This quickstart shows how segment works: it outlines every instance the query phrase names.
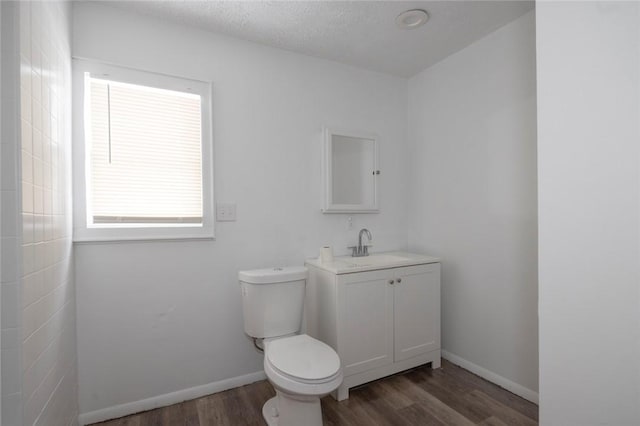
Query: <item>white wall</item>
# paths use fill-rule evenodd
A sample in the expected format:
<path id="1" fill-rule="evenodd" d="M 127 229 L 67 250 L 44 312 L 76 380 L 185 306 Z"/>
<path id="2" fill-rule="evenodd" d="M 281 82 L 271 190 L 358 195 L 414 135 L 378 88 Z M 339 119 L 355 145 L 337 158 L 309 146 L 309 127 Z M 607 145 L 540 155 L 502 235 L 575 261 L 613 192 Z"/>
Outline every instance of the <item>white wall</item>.
<path id="1" fill-rule="evenodd" d="M 409 249 L 442 257 L 442 334 L 445 356 L 521 395 L 533 400 L 537 399 L 537 248 L 536 203 L 535 13 L 531 12 L 422 72 L 409 80 Z"/>
<path id="2" fill-rule="evenodd" d="M 78 3 L 74 5 L 74 55 L 132 67 L 213 82 L 213 116 L 215 163 L 215 196 L 218 202 L 237 202 L 237 222 L 217 223 L 216 241 L 103 244 L 78 244 L 75 249 L 77 294 L 80 408 L 85 420 L 106 415 L 98 410 L 263 370 L 260 357 L 243 333 L 240 296 L 237 284 L 237 270 L 283 264 L 302 264 L 306 257 L 317 256 L 320 245 L 334 245 L 338 254 L 347 254 L 346 246 L 354 244 L 361 226 L 372 230 L 376 250 L 406 249 L 406 137 L 407 103 L 406 80 L 228 38 L 95 4 Z M 378 133 L 380 146 L 380 214 L 354 216 L 354 228 L 348 231 L 346 215 L 321 215 L 321 128 L 323 124 Z"/>
<path id="3" fill-rule="evenodd" d="M 639 248 L 640 108 L 640 6 L 635 2 L 538 2 L 536 15 L 537 27 L 539 223 L 540 401 L 541 425 L 606 425 L 627 426 L 640 424 L 640 340 Z"/>
<path id="4" fill-rule="evenodd" d="M 3 13 L 3 118 L 2 161 L 3 218 L 2 225 L 3 248 L 2 267 L 2 338 L 3 404 L 2 423 L 9 425 L 69 425 L 77 422 L 77 397 L 74 289 L 72 271 L 71 238 L 70 121 L 70 49 L 71 11 L 69 3 L 55 2 L 2 3 Z"/>

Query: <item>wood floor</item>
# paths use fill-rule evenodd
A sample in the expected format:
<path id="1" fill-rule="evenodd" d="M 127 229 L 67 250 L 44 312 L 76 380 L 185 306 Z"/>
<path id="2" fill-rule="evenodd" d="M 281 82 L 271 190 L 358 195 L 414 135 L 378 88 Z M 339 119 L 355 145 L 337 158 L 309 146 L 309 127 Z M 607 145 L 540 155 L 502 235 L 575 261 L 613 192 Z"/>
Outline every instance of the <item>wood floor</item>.
<path id="1" fill-rule="evenodd" d="M 338 402 L 329 396 L 322 399 L 324 425 L 438 425 L 526 426 L 538 424 L 538 407 L 531 403 L 461 368 L 443 360 L 441 369 L 432 370 L 428 367 L 421 367 L 352 389 L 348 400 Z M 101 426 L 144 426 L 265 425 L 261 412 L 263 403 L 275 393 L 266 380 L 253 384 L 173 405 L 97 424 Z"/>

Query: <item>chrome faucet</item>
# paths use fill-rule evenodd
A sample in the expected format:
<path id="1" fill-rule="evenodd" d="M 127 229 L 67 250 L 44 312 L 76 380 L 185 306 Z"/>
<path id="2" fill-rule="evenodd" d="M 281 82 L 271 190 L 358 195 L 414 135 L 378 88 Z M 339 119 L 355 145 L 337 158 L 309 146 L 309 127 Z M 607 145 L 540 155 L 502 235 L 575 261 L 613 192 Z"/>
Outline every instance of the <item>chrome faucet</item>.
<path id="1" fill-rule="evenodd" d="M 369 243 L 372 239 L 372 234 L 368 229 L 364 228 L 360 230 L 358 240 L 358 246 L 353 246 L 347 247 L 352 249 L 352 257 L 360 257 L 369 256 L 368 249 L 371 245 L 362 245 L 362 240 L 363 234 L 367 236 Z"/>

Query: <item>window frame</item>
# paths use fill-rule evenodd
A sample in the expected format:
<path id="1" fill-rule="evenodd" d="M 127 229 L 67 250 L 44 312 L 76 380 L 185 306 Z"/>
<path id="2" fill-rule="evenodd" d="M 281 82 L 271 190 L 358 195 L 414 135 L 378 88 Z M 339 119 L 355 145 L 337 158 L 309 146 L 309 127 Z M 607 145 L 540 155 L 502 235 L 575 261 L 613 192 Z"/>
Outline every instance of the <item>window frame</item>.
<path id="1" fill-rule="evenodd" d="M 214 239 L 214 199 L 212 117 L 212 83 L 203 81 L 134 69 L 75 58 L 72 62 L 73 104 L 73 218 L 74 224 L 73 241 L 78 243 L 90 242 L 166 240 Z M 201 96 L 202 174 L 202 199 L 203 207 L 202 225 L 191 225 L 166 223 L 158 224 L 127 224 L 108 226 L 88 226 L 89 222 L 88 194 L 89 184 L 87 178 L 90 172 L 90 161 L 85 132 L 85 72 L 97 78 L 162 89 L 193 93 Z"/>

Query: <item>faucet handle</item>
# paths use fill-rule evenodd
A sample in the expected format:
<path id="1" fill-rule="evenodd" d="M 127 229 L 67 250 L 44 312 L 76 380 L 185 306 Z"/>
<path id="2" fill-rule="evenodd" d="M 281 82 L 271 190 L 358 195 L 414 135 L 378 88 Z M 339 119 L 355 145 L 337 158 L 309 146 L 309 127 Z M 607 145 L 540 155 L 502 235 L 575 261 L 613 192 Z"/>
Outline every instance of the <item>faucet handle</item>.
<path id="1" fill-rule="evenodd" d="M 358 251 L 358 246 L 349 246 L 346 248 L 351 249 L 352 249 L 352 257 L 357 257 Z"/>
<path id="2" fill-rule="evenodd" d="M 368 256 L 369 255 L 368 250 L 371 246 L 372 247 L 374 246 L 370 244 L 371 245 L 363 245 L 362 247 L 362 251 L 364 256 Z"/>

